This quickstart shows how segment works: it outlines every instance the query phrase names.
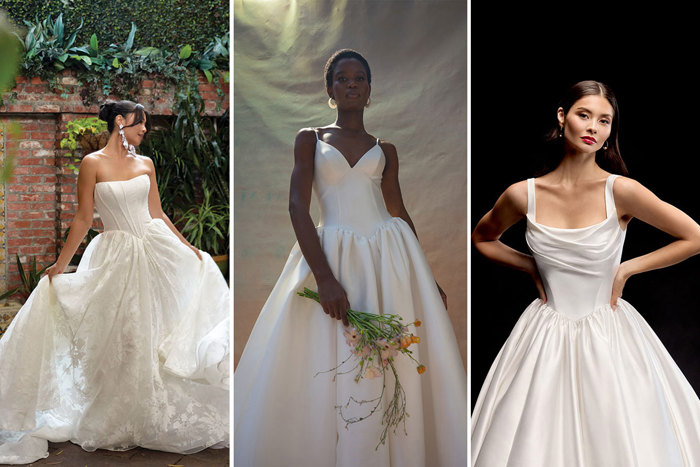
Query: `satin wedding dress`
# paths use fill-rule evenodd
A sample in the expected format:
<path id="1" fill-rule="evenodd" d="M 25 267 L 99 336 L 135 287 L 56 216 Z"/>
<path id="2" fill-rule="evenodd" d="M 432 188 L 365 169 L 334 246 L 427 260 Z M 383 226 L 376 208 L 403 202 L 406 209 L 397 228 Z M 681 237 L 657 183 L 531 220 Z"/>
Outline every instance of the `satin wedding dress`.
<path id="1" fill-rule="evenodd" d="M 47 456 L 47 441 L 72 441 L 90 452 L 98 448 L 124 450 L 139 446 L 156 450 L 191 453 L 213 446 L 224 447 L 229 439 L 229 332 L 231 304 L 229 287 L 209 254 L 202 252 L 202 261 L 182 243 L 161 219 L 151 219 L 148 209 L 149 175 L 143 174 L 128 180 L 97 183 L 94 190 L 95 206 L 104 224 L 104 232 L 94 238 L 86 248 L 76 272 L 54 276 L 52 283 L 44 276 L 0 340 L 0 463 L 28 463 Z"/>
<path id="2" fill-rule="evenodd" d="M 321 219 L 317 231 L 324 253 L 335 276 L 345 289 L 352 310 L 400 314 L 406 324 L 420 318 L 423 326 L 410 330 L 420 336 L 421 344 L 410 346 L 416 359 L 427 366 L 426 374 L 418 375 L 415 362 L 400 354 L 394 359 L 407 400 L 406 435 L 401 425 L 395 434 L 391 429 L 385 444 L 379 446 L 382 413 L 393 390 L 393 374 L 387 373 L 387 389 L 382 406 L 371 417 L 346 427 L 335 407 L 342 404 L 345 417 L 366 415 L 373 404 L 345 406 L 349 399 L 370 400 L 380 395 L 383 378 L 354 380 L 355 371 L 333 377 L 333 372 L 316 374 L 334 368 L 349 356 L 351 348 L 345 342 L 342 323 L 326 315 L 315 301 L 296 295 L 306 286 L 316 291 L 312 273 L 296 243 L 281 274 L 255 324 L 234 374 L 234 465 L 263 467 L 296 466 L 320 467 L 341 466 L 427 466 L 462 467 L 467 464 L 467 401 L 466 376 L 452 326 L 421 248 L 412 230 L 402 219 L 391 217 L 385 206 L 380 188 L 385 158 L 378 141 L 354 166 L 332 145 L 317 139 L 313 185 L 321 208 Z M 355 364 L 349 361 L 341 370 L 349 371 Z"/>
<path id="3" fill-rule="evenodd" d="M 620 228 L 614 201 L 613 186 L 616 175 L 610 175 L 605 185 L 606 219 L 598 224 L 576 229 L 553 228 L 536 222 L 534 179 L 528 179 L 527 241 L 545 285 L 547 304 L 537 299 L 526 309 L 493 364 L 480 392 L 472 417 L 472 467 L 695 467 L 700 465 L 700 401 L 691 386 L 642 316 L 625 300 L 619 299 L 616 309 L 609 307 L 613 280 L 619 265 L 626 231 Z"/>

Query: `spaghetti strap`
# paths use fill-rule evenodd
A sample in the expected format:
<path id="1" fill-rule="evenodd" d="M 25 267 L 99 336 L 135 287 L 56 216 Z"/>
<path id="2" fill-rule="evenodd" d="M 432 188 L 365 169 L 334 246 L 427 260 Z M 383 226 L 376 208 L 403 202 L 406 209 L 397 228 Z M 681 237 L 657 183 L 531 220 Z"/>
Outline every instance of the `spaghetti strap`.
<path id="1" fill-rule="evenodd" d="M 313 129 L 316 137 L 317 142 L 319 139 L 318 128 L 315 128 Z"/>
<path id="2" fill-rule="evenodd" d="M 527 215 L 532 222 L 536 222 L 535 199 L 535 189 L 534 178 L 528 178 L 527 181 L 528 194 L 527 211 Z"/>

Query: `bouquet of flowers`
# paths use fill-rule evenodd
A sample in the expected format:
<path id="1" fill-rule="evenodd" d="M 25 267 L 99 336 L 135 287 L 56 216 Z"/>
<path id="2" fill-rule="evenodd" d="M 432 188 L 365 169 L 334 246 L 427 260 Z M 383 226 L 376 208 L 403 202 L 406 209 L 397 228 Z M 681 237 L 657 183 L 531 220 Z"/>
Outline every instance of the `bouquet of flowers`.
<path id="1" fill-rule="evenodd" d="M 403 353 L 416 362 L 418 374 L 423 374 L 427 369 L 412 356 L 412 351 L 408 348 L 411 344 L 420 343 L 419 337 L 409 333 L 408 326 L 421 327 L 419 319 L 406 325 L 402 323 L 402 318 L 394 314 L 385 314 L 381 315 L 348 309 L 347 318 L 351 326 L 344 331 L 347 345 L 351 348 L 351 355 L 336 367 L 320 373 L 336 371 L 336 375 L 349 373 L 356 370 L 355 381 L 359 382 L 361 378 L 383 377 L 382 391 L 376 399 L 358 401 L 351 397 L 345 405 L 346 409 L 352 401 L 360 405 L 367 403 L 376 403 L 365 416 L 346 418 L 343 412 L 343 406 L 337 406 L 340 414 L 346 425 L 364 420 L 373 414 L 381 404 L 386 386 L 386 375 L 389 370 L 393 373 L 395 381 L 393 395 L 383 415 L 382 423 L 384 427 L 377 447 L 385 442 L 389 428 L 393 426 L 393 432 L 403 422 L 405 433 L 406 401 L 405 392 L 400 382 L 393 360 L 399 353 Z M 304 292 L 297 292 L 300 296 L 312 299 L 320 303 L 318 293 L 304 287 Z M 355 366 L 346 371 L 339 371 L 343 365 L 354 357 L 356 361 Z"/>

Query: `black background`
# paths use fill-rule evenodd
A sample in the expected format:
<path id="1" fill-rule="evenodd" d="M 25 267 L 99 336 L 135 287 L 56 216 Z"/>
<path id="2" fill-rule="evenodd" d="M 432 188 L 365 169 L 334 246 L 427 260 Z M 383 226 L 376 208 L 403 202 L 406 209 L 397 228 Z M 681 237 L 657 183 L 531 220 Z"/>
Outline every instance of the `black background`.
<path id="1" fill-rule="evenodd" d="M 534 176 L 545 131 L 554 123 L 558 100 L 569 86 L 581 80 L 592 79 L 607 83 L 615 92 L 620 108 L 620 147 L 630 175 L 660 197 L 700 222 L 700 175 L 698 171 L 700 128 L 700 76 L 696 69 L 700 63 L 700 24 L 692 24 L 692 14 L 682 10 L 612 12 L 607 5 L 577 1 L 580 10 L 562 10 L 560 6 L 533 8 L 531 4 L 514 7 L 495 2 L 472 3 L 471 32 L 471 221 L 472 229 L 510 184 Z M 673 266 L 631 277 L 624 288 L 624 297 L 648 322 L 695 389 L 700 392 L 700 255 Z M 527 275 L 489 262 L 472 247 L 471 278 L 471 376 L 472 404 L 476 400 L 490 366 L 522 312 L 538 293 Z M 670 236 L 634 218 L 628 227 L 622 260 L 648 253 L 674 240 Z M 525 225 L 523 220 L 503 234 L 502 242 L 529 254 L 524 238 Z"/>

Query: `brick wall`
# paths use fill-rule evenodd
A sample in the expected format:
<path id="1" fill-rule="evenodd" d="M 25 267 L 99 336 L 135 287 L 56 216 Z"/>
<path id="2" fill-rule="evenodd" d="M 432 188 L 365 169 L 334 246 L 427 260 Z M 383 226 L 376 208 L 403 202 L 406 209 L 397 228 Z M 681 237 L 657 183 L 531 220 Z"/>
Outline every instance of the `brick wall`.
<path id="1" fill-rule="evenodd" d="M 19 276 L 16 265 L 16 253 L 25 265 L 35 256 L 39 267 L 52 264 L 60 251 L 63 236 L 77 210 L 77 176 L 66 166 L 73 161 L 59 145 L 68 121 L 97 115 L 99 108 L 97 103 L 90 106 L 83 105 L 77 80 L 71 71 L 65 70 L 59 80 L 66 90 L 62 95 L 49 92 L 47 83 L 37 78 L 16 77 L 17 86 L 9 92 L 17 95 L 16 99 L 9 99 L 11 94 L 5 94 L 5 106 L 0 107 L 0 122 L 16 122 L 21 128 L 20 134 L 14 137 L 6 133 L 0 134 L 0 157 L 4 158 L 8 150 L 14 149 L 16 156 L 16 166 L 13 177 L 0 188 L 0 293 L 19 284 Z M 163 84 L 155 76 L 141 83 L 138 100 L 153 117 L 173 115 L 173 90 L 165 92 Z M 221 115 L 228 107 L 229 85 L 222 80 L 209 84 L 201 72 L 199 78 L 200 95 L 204 98 L 207 115 Z M 224 93 L 220 111 L 216 109 L 219 98 L 216 91 L 218 86 Z M 101 223 L 97 215 L 92 228 L 101 231 Z M 120 96 L 109 96 L 116 100 Z"/>

